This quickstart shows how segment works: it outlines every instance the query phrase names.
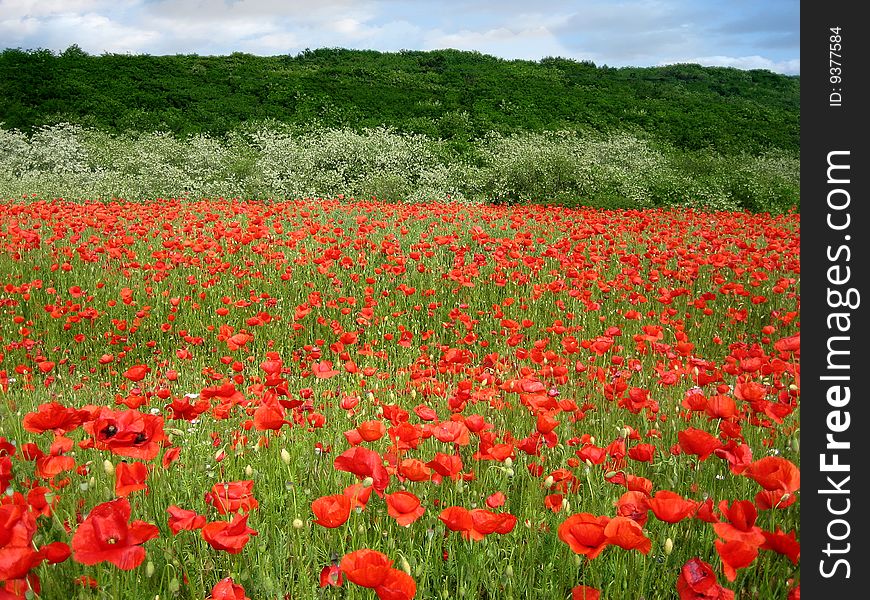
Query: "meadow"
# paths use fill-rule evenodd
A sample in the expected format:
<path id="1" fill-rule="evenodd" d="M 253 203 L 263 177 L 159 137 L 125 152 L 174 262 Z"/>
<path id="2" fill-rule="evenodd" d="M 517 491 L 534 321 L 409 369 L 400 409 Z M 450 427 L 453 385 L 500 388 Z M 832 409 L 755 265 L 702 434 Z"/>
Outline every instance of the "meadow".
<path id="1" fill-rule="evenodd" d="M 287 201 L 167 198 L 139 202 L 17 198 L 0 202 L 0 508 L 0 598 L 357 599 L 457 598 L 758 599 L 800 598 L 800 214 L 778 214 L 675 208 L 604 209 L 462 203 L 385 203 L 360 197 Z"/>

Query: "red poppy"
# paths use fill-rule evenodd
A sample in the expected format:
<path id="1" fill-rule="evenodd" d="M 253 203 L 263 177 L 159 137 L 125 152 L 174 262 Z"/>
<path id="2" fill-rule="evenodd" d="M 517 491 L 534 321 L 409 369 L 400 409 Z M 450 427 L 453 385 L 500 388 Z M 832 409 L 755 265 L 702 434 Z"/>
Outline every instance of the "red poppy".
<path id="1" fill-rule="evenodd" d="M 358 482 L 346 487 L 343 491 L 344 495 L 351 499 L 352 505 L 353 508 L 364 509 L 370 497 L 373 488 L 370 486 L 365 486 L 362 482 Z"/>
<path id="2" fill-rule="evenodd" d="M 692 500 L 685 499 L 677 493 L 667 490 L 660 490 L 653 497 L 648 500 L 649 507 L 658 519 L 669 523 L 675 523 L 695 513 L 699 503 Z"/>
<path id="3" fill-rule="evenodd" d="M 388 510 L 388 515 L 394 518 L 400 526 L 408 526 L 422 516 L 425 510 L 417 496 L 407 491 L 398 491 L 394 493 L 386 495 L 385 498 Z"/>
<path id="4" fill-rule="evenodd" d="M 563 505 L 564 497 L 562 494 L 551 494 L 544 497 L 544 506 L 553 512 L 558 512 L 562 509 Z"/>
<path id="5" fill-rule="evenodd" d="M 375 588 L 384 582 L 393 563 L 385 554 L 369 549 L 362 549 L 347 554 L 341 559 L 340 568 L 348 580 L 357 585 L 369 588 Z"/>
<path id="6" fill-rule="evenodd" d="M 126 497 L 134 491 L 143 490 L 148 490 L 148 486 L 145 482 L 148 476 L 148 468 L 146 464 L 139 462 L 128 463 L 122 460 L 115 468 L 115 495 L 121 497 Z"/>
<path id="7" fill-rule="evenodd" d="M 174 536 L 183 530 L 190 530 L 201 529 L 206 523 L 206 517 L 197 513 L 196 511 L 183 509 L 174 505 L 170 505 L 167 510 L 170 515 L 168 521 L 168 525 Z"/>
<path id="8" fill-rule="evenodd" d="M 590 560 L 597 557 L 609 543 L 607 537 L 604 532 L 610 518 L 606 516 L 595 516 L 589 513 L 580 513 L 569 517 L 563 523 L 559 525 L 557 533 L 559 539 L 568 544 L 574 553 L 586 555 Z"/>
<path id="9" fill-rule="evenodd" d="M 734 592 L 723 587 L 719 584 L 711 566 L 698 558 L 692 558 L 682 566 L 676 587 L 680 600 L 734 600 Z"/>
<path id="10" fill-rule="evenodd" d="M 615 504 L 617 511 L 617 515 L 631 518 L 635 521 L 642 527 L 645 525 L 648 519 L 649 506 L 648 501 L 648 496 L 644 493 L 636 491 L 626 491 Z"/>
<path id="11" fill-rule="evenodd" d="M 244 588 L 240 584 L 236 584 L 231 577 L 227 577 L 213 586 L 210 596 L 205 600 L 250 600 L 246 595 Z"/>
<path id="12" fill-rule="evenodd" d="M 453 506 L 445 509 L 440 513 L 439 518 L 450 531 L 470 531 L 473 526 L 473 521 L 470 512 L 463 507 L 457 506 Z"/>
<path id="13" fill-rule="evenodd" d="M 344 524 L 349 518 L 353 503 L 352 499 L 346 495 L 342 494 L 321 497 L 314 500 L 310 506 L 316 517 L 315 523 L 327 528 L 335 528 Z"/>
<path id="14" fill-rule="evenodd" d="M 461 475 L 463 464 L 460 456 L 452 454 L 448 454 L 437 452 L 431 461 L 426 463 L 439 477 L 448 477 L 454 480 L 458 480 Z"/>
<path id="15" fill-rule="evenodd" d="M 477 541 L 482 540 L 485 536 L 493 533 L 506 534 L 513 530 L 517 520 L 515 516 L 508 513 L 495 513 L 482 508 L 477 508 L 469 511 L 472 521 L 472 526 L 470 530 L 461 532 L 465 539 L 471 539 Z"/>
<path id="16" fill-rule="evenodd" d="M 137 382 L 142 381 L 151 369 L 145 365 L 136 365 L 126 370 L 122 375 L 126 378 L 132 382 Z"/>
<path id="17" fill-rule="evenodd" d="M 25 430 L 34 433 L 42 433 L 50 430 L 56 434 L 62 434 L 73 430 L 80 426 L 83 421 L 87 417 L 87 413 L 74 408 L 66 407 L 56 402 L 40 404 L 38 410 L 24 415 L 22 424 Z"/>
<path id="18" fill-rule="evenodd" d="M 775 533 L 764 531 L 762 533 L 765 539 L 764 543 L 761 546 L 762 549 L 769 550 L 785 555 L 793 564 L 797 565 L 800 557 L 800 544 L 796 539 L 795 530 L 786 534 L 778 526 Z"/>
<path id="19" fill-rule="evenodd" d="M 85 565 L 93 565 L 107 560 L 122 570 L 130 570 L 141 564 L 145 558 L 145 549 L 140 545 L 149 540 L 158 537 L 159 529 L 154 525 L 138 520 L 128 524 L 131 513 L 131 508 L 127 498 L 120 498 L 96 506 L 76 529 L 72 539 L 73 559 Z"/>
<path id="20" fill-rule="evenodd" d="M 634 446 L 628 450 L 628 456 L 632 459 L 641 462 L 645 462 L 652 463 L 655 458 L 656 446 L 648 443 L 642 443 Z"/>
<path id="21" fill-rule="evenodd" d="M 373 481 L 373 487 L 380 493 L 385 490 L 389 482 L 390 476 L 383 464 L 383 460 L 378 453 L 367 448 L 358 446 L 345 451 L 334 460 L 334 469 L 352 473 L 361 479 L 371 477 Z"/>
<path id="22" fill-rule="evenodd" d="M 714 451 L 722 446 L 718 438 L 707 432 L 696 428 L 688 428 L 678 432 L 679 447 L 686 453 L 696 455 L 702 461 L 706 460 Z"/>
<path id="23" fill-rule="evenodd" d="M 783 490 L 788 493 L 792 493 L 800 489 L 800 471 L 792 462 L 784 458 L 776 456 L 769 456 L 758 460 L 750 464 L 744 472 L 746 476 L 754 480 L 763 488 L 770 491 L 777 490 Z"/>
<path id="24" fill-rule="evenodd" d="M 498 508 L 504 505 L 506 501 L 506 497 L 504 493 L 500 491 L 498 491 L 486 498 L 486 503 L 489 508 Z"/>
<path id="25" fill-rule="evenodd" d="M 333 564 L 325 566 L 320 572 L 319 581 L 319 586 L 322 588 L 327 586 L 327 585 L 335 587 L 341 587 L 343 583 L 343 574 L 340 568 L 336 562 L 333 562 Z"/>
<path id="26" fill-rule="evenodd" d="M 231 554 L 239 554 L 252 536 L 256 536 L 258 532 L 247 526 L 248 513 L 237 513 L 230 522 L 222 521 L 207 523 L 202 529 L 202 536 L 209 545 L 218 550 L 223 550 Z"/>
<path id="27" fill-rule="evenodd" d="M 583 585 L 578 585 L 571 589 L 572 597 L 571 595 L 572 600 L 599 600 L 601 592 L 594 588 Z"/>
<path id="28" fill-rule="evenodd" d="M 741 501 L 734 501 L 729 508 L 727 501 L 721 501 L 718 508 L 727 521 L 713 524 L 715 532 L 725 541 L 740 541 L 749 545 L 758 546 L 765 542 L 761 528 L 755 525 L 757 514 L 756 508 L 752 502 L 745 500 Z"/>
<path id="29" fill-rule="evenodd" d="M 327 379 L 337 375 L 340 371 L 333 369 L 333 362 L 326 360 L 314 364 L 312 367 L 312 371 L 316 378 L 323 379 Z"/>
<path id="30" fill-rule="evenodd" d="M 644 535 L 642 528 L 637 522 L 628 517 L 618 516 L 611 519 L 606 525 L 604 529 L 604 534 L 607 539 L 607 543 L 618 546 L 627 550 L 631 550 L 635 549 L 644 554 L 648 554 L 651 548 L 651 540 Z"/>
<path id="31" fill-rule="evenodd" d="M 116 455 L 144 460 L 150 460 L 156 457 L 162 444 L 167 441 L 164 431 L 162 417 L 133 410 L 116 411 L 102 407 L 91 421 L 84 424 L 85 430 L 93 437 L 95 446 L 99 449 L 108 449 Z"/>
<path id="32" fill-rule="evenodd" d="M 245 480 L 225 483 L 218 483 L 214 484 L 211 490 L 205 494 L 205 501 L 215 507 L 220 514 L 226 514 L 231 512 L 248 511 L 255 509 L 260 505 L 257 500 L 253 495 L 253 480 Z"/>
<path id="33" fill-rule="evenodd" d="M 355 430 L 363 441 L 372 442 L 377 440 L 384 436 L 386 432 L 386 427 L 382 420 L 369 420 L 359 424 Z"/>
<path id="34" fill-rule="evenodd" d="M 740 541 L 727 541 L 715 540 L 715 547 L 721 558 L 724 573 L 728 581 L 734 581 L 736 577 L 736 573 L 737 569 L 744 568 L 753 562 L 757 556 L 758 552 L 758 546 Z"/>
<path id="35" fill-rule="evenodd" d="M 382 582 L 374 588 L 377 595 L 380 600 L 409 600 L 415 596 L 416 592 L 416 583 L 411 576 L 399 569 L 389 568 Z"/>
<path id="36" fill-rule="evenodd" d="M 442 442 L 455 444 L 461 446 L 466 446 L 470 444 L 469 431 L 464 423 L 457 421 L 445 421 L 431 426 L 431 430 L 435 438 Z"/>

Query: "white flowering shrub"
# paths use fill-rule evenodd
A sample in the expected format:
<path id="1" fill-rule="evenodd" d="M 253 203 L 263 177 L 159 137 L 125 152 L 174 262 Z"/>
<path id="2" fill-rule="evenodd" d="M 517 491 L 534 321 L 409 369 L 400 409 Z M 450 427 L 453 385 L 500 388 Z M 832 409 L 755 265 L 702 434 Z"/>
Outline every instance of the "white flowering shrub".
<path id="1" fill-rule="evenodd" d="M 712 151 L 690 152 L 678 150 L 626 132 L 585 134 L 565 131 L 503 135 L 493 133 L 459 147 L 427 136 L 402 133 L 383 127 L 363 130 L 312 128 L 303 131 L 273 122 L 251 124 L 220 138 L 204 134 L 179 139 L 166 132 L 112 134 L 67 124 L 40 128 L 30 135 L 0 127 L 0 198 L 27 194 L 69 198 L 241 197 L 254 199 L 345 196 L 400 201 L 444 200 L 467 202 L 537 202 L 596 206 L 608 208 L 683 205 L 729 210 L 743 208 L 772 212 L 799 205 L 799 159 L 786 154 L 722 156 Z"/>

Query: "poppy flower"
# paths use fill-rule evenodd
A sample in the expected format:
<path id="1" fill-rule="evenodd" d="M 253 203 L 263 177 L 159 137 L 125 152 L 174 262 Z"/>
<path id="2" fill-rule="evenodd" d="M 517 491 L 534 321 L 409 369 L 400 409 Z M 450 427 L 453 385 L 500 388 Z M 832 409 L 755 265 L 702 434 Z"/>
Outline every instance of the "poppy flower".
<path id="1" fill-rule="evenodd" d="M 101 408 L 94 418 L 83 425 L 86 431 L 93 437 L 95 446 L 99 449 L 107 449 L 116 455 L 144 460 L 150 460 L 156 457 L 161 447 L 167 440 L 163 427 L 163 417 L 132 410 L 115 411 L 107 408 Z"/>
<path id="2" fill-rule="evenodd" d="M 409 600 L 415 596 L 416 592 L 416 583 L 412 577 L 400 569 L 389 568 L 382 582 L 374 588 L 377 596 L 381 600 Z"/>
<path id="3" fill-rule="evenodd" d="M 579 585 L 572 588 L 571 593 L 571 600 L 600 600 L 600 591 L 591 587 L 583 585 Z"/>
<path id="4" fill-rule="evenodd" d="M 236 584 L 230 576 L 222 580 L 213 586 L 210 596 L 205 600 L 250 600 L 246 595 L 244 588 L 240 584 Z"/>
<path id="5" fill-rule="evenodd" d="M 251 536 L 255 536 L 259 533 L 247 526 L 248 513 L 237 513 L 230 522 L 222 521 L 207 523 L 202 529 L 202 536 L 209 545 L 218 550 L 223 550 L 231 554 L 239 554 L 248 542 Z"/>
<path id="6" fill-rule="evenodd" d="M 685 499 L 678 494 L 669 490 L 660 490 L 653 497 L 648 500 L 649 507 L 657 518 L 662 521 L 670 523 L 676 523 L 693 514 L 696 510 L 698 505 L 695 501 Z"/>
<path id="7" fill-rule="evenodd" d="M 362 479 L 370 476 L 373 481 L 373 487 L 380 493 L 385 490 L 389 482 L 390 476 L 383 464 L 383 460 L 377 452 L 366 448 L 357 446 L 349 449 L 334 459 L 333 465 L 336 470 L 350 472 Z"/>
<path id="8" fill-rule="evenodd" d="M 333 362 L 326 360 L 315 363 L 312 367 L 312 371 L 316 378 L 321 379 L 327 379 L 339 374 L 338 370 L 333 369 Z"/>
<path id="9" fill-rule="evenodd" d="M 800 543 L 796 540 L 795 531 L 787 533 L 783 532 L 778 526 L 774 533 L 762 531 L 765 541 L 760 547 L 766 550 L 770 550 L 786 556 L 793 564 L 797 565 L 800 557 Z"/>
<path id="10" fill-rule="evenodd" d="M 477 541 L 482 540 L 485 536 L 493 533 L 506 534 L 512 532 L 517 520 L 514 515 L 507 513 L 496 513 L 483 509 L 477 508 L 469 511 L 472 521 L 472 525 L 471 529 L 462 532 L 463 538 Z"/>
<path id="11" fill-rule="evenodd" d="M 336 561 L 333 564 L 325 566 L 321 571 L 319 577 L 319 587 L 326 587 L 327 585 L 335 587 L 341 587 L 344 579 L 343 574 Z"/>
<path id="12" fill-rule="evenodd" d="M 734 600 L 734 592 L 723 587 L 719 584 L 711 566 L 698 558 L 692 558 L 683 565 L 676 586 L 680 600 Z"/>
<path id="13" fill-rule="evenodd" d="M 376 441 L 385 435 L 386 431 L 386 427 L 381 420 L 369 420 L 361 423 L 355 429 L 362 441 L 372 442 Z"/>
<path id="14" fill-rule="evenodd" d="M 564 500 L 564 495 L 556 493 L 558 494 L 550 494 L 544 497 L 544 506 L 548 509 L 553 512 L 558 512 L 562 509 Z"/>
<path id="15" fill-rule="evenodd" d="M 761 528 L 755 525 L 757 514 L 756 508 L 752 502 L 744 501 L 734 501 L 729 508 L 726 501 L 720 502 L 719 509 L 723 516 L 728 521 L 715 523 L 713 527 L 718 536 L 727 541 L 740 541 L 753 546 L 758 546 L 764 543 L 764 539 Z"/>
<path id="16" fill-rule="evenodd" d="M 253 495 L 253 480 L 245 480 L 225 483 L 218 483 L 214 484 L 211 490 L 205 494 L 205 501 L 215 507 L 220 514 L 224 514 L 241 511 L 248 511 L 258 508 L 259 504 L 257 500 Z"/>
<path id="17" fill-rule="evenodd" d="M 131 508 L 127 498 L 119 498 L 94 507 L 77 529 L 72 538 L 72 550 L 74 560 L 85 565 L 93 565 L 105 561 L 110 562 L 122 570 L 131 570 L 141 564 L 145 558 L 145 550 L 141 545 L 148 540 L 158 537 L 160 531 L 155 525 L 139 520 L 128 523 L 131 515 Z"/>
<path id="18" fill-rule="evenodd" d="M 745 469 L 744 474 L 755 481 L 763 488 L 770 491 L 777 490 L 783 490 L 788 493 L 792 493 L 800 489 L 800 471 L 792 462 L 784 458 L 776 456 L 768 456 L 753 462 Z"/>
<path id="19" fill-rule="evenodd" d="M 457 506 L 453 506 L 445 509 L 440 513 L 439 518 L 450 531 L 470 531 L 473 526 L 473 521 L 470 512 L 463 507 Z"/>
<path id="20" fill-rule="evenodd" d="M 354 584 L 369 588 L 375 588 L 384 582 L 393 563 L 385 554 L 369 549 L 361 549 L 342 556 L 340 567 L 345 577 Z"/>
<path id="21" fill-rule="evenodd" d="M 370 497 L 373 488 L 371 486 L 367 486 L 362 482 L 358 482 L 346 487 L 343 491 L 343 495 L 344 495 L 351 499 L 352 505 L 353 508 L 357 508 L 361 510 L 365 508 Z"/>
<path id="22" fill-rule="evenodd" d="M 448 454 L 437 452 L 431 461 L 426 464 L 438 475 L 442 477 L 448 477 L 455 481 L 460 478 L 463 466 L 462 461 L 460 456 L 452 454 Z"/>
<path id="23" fill-rule="evenodd" d="M 139 462 L 128 463 L 122 460 L 115 468 L 115 495 L 121 497 L 126 497 L 135 491 L 142 490 L 148 490 L 148 486 L 145 482 L 148 476 L 148 468 L 146 464 Z"/>
<path id="24" fill-rule="evenodd" d="M 678 432 L 679 445 L 683 452 L 690 454 L 697 455 L 700 461 L 706 460 L 714 451 L 722 446 L 718 438 L 707 432 L 696 428 L 688 428 Z"/>
<path id="25" fill-rule="evenodd" d="M 206 517 L 197 513 L 196 511 L 183 509 L 174 505 L 170 505 L 167 510 L 170 515 L 168 521 L 168 525 L 174 536 L 183 530 L 190 530 L 201 529 L 206 523 Z"/>
<path id="26" fill-rule="evenodd" d="M 402 460 L 397 471 L 399 476 L 410 481 L 427 481 L 431 479 L 432 473 L 431 469 L 425 463 L 418 459 L 410 458 Z"/>
<path id="27" fill-rule="evenodd" d="M 87 414 L 87 412 L 64 406 L 56 402 L 40 404 L 36 412 L 31 412 L 24 415 L 22 423 L 25 430 L 34 433 L 42 433 L 50 430 L 56 434 L 62 434 L 73 430 L 80 426 Z"/>
<path id="28" fill-rule="evenodd" d="M 455 444 L 459 446 L 466 446 L 470 444 L 469 431 L 464 423 L 456 421 L 445 421 L 431 426 L 431 430 L 435 438 L 442 442 Z"/>
<path id="29" fill-rule="evenodd" d="M 637 522 L 628 517 L 618 516 L 611 519 L 606 525 L 604 529 L 604 534 L 607 539 L 607 543 L 618 546 L 627 550 L 631 550 L 635 549 L 644 554 L 648 554 L 651 548 L 651 540 L 644 535 L 642 528 Z"/>
<path id="30" fill-rule="evenodd" d="M 572 551 L 578 554 L 586 555 L 590 560 L 596 558 L 610 542 L 604 532 L 607 524 L 611 519 L 606 516 L 596 516 L 589 513 L 579 513 L 569 517 L 558 527 L 557 534 L 560 540 L 568 544 Z"/>
<path id="31" fill-rule="evenodd" d="M 498 508 L 504 505 L 507 499 L 504 493 L 500 491 L 498 491 L 488 496 L 485 502 L 489 508 Z"/>
<path id="32" fill-rule="evenodd" d="M 386 495 L 385 498 L 388 510 L 388 515 L 394 518 L 400 526 L 408 526 L 422 516 L 425 510 L 417 496 L 412 493 L 405 491 L 398 491 L 391 494 Z"/>
<path id="33" fill-rule="evenodd" d="M 326 496 L 315 499 L 311 504 L 311 508 L 316 517 L 315 523 L 327 528 L 335 528 L 340 526 L 346 522 L 349 518 L 353 503 L 351 498 L 343 494 Z"/>
<path id="34" fill-rule="evenodd" d="M 150 368 L 145 365 L 135 365 L 122 373 L 123 376 L 132 382 L 137 382 L 142 381 L 145 377 L 151 370 Z"/>
<path id="35" fill-rule="evenodd" d="M 636 491 L 628 491 L 622 494 L 615 504 L 617 511 L 617 515 L 630 518 L 637 522 L 642 527 L 645 525 L 648 519 L 649 506 L 648 501 L 648 496 L 644 493 Z"/>
<path id="36" fill-rule="evenodd" d="M 758 554 L 758 546 L 740 541 L 727 541 L 715 540 L 715 547 L 720 556 L 722 563 L 725 576 L 728 581 L 734 581 L 736 578 L 736 573 L 737 569 L 744 568 L 753 562 Z"/>

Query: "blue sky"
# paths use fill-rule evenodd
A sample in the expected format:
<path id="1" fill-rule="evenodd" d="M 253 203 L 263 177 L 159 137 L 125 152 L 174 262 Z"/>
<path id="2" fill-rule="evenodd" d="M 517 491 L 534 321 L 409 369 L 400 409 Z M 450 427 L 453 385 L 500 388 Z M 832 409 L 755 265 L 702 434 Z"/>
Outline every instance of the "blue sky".
<path id="1" fill-rule="evenodd" d="M 42 48 L 60 51 L 75 43 L 90 54 L 121 53 L 224 55 L 236 51 L 262 55 L 295 54 L 306 48 L 339 47 L 388 51 L 451 48 L 473 50 L 506 58 L 539 59 L 551 55 L 615 66 L 652 66 L 681 62 L 751 69 L 759 68 L 786 74 L 800 74 L 799 0 L 591 0 L 587 1 L 445 0 L 438 2 L 407 0 L 283 0 L 0 0 L 0 39 L 4 47 L 29 49 Z"/>

